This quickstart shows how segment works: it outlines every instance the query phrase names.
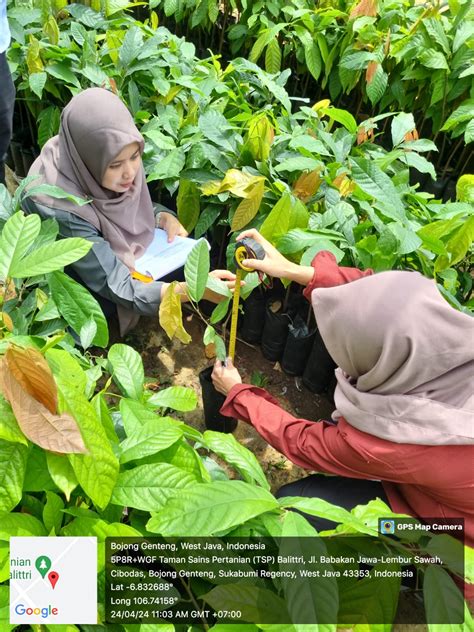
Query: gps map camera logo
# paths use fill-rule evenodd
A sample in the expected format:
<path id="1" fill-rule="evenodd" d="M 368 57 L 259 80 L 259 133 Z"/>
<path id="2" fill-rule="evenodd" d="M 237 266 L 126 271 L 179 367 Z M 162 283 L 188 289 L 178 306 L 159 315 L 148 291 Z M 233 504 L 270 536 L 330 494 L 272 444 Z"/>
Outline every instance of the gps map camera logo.
<path id="1" fill-rule="evenodd" d="M 381 534 L 386 535 L 391 535 L 395 534 L 395 520 L 391 519 L 381 519 L 379 525 L 379 530 Z"/>

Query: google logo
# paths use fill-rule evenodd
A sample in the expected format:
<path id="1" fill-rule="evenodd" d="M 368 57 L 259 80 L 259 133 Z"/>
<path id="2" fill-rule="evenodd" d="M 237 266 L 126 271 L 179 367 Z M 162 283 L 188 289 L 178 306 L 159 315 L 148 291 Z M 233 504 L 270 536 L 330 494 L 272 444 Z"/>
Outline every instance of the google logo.
<path id="1" fill-rule="evenodd" d="M 15 606 L 15 613 L 21 615 L 26 615 L 30 616 L 35 615 L 41 615 L 42 619 L 52 615 L 58 615 L 59 611 L 57 607 L 52 607 L 51 605 L 43 607 L 34 607 L 36 608 L 27 607 L 23 604 L 20 603 Z"/>

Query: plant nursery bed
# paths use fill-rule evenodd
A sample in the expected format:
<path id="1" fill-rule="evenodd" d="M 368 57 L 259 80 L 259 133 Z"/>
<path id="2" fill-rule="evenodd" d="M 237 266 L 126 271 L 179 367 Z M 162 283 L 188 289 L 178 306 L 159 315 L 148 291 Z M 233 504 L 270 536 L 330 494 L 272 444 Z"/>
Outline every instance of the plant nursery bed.
<path id="1" fill-rule="evenodd" d="M 180 385 L 192 388 L 200 395 L 197 410 L 184 414 L 184 420 L 201 431 L 205 429 L 198 373 L 204 368 L 211 365 L 214 361 L 205 357 L 202 341 L 204 325 L 196 314 L 186 314 L 184 318 L 186 328 L 193 340 L 189 345 L 185 345 L 176 340 L 170 341 L 157 322 L 151 319 L 142 319 L 138 327 L 126 337 L 125 342 L 133 347 L 140 353 L 143 360 L 146 375 L 159 386 Z M 311 393 L 301 384 L 301 379 L 288 376 L 282 371 L 278 363 L 268 361 L 263 356 L 258 346 L 252 347 L 237 340 L 235 363 L 241 374 L 244 382 L 250 383 L 252 374 L 256 374 L 265 381 L 265 387 L 281 404 L 284 409 L 299 417 L 315 421 L 329 417 L 334 408 L 332 403 L 324 397 Z M 283 485 L 305 476 L 308 472 L 296 466 L 265 442 L 249 424 L 240 422 L 234 433 L 236 439 L 254 453 L 268 477 L 273 492 Z"/>

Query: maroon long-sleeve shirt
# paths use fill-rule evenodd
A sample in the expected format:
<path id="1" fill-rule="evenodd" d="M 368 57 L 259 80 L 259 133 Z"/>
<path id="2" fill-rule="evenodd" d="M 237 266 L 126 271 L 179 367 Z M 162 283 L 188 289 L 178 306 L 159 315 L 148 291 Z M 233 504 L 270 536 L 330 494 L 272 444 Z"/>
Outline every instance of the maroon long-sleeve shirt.
<path id="1" fill-rule="evenodd" d="M 465 543 L 474 547 L 474 489 L 473 446 L 432 446 L 394 443 L 361 431 L 352 426 L 343 418 L 335 425 L 298 419 L 282 409 L 274 398 L 264 389 L 240 383 L 231 389 L 221 409 L 222 413 L 251 423 L 265 440 L 299 466 L 311 470 L 362 479 L 380 479 L 393 511 L 421 518 L 465 518 Z M 304 293 L 309 301 L 313 289 L 343 284 L 371 274 L 370 270 L 363 271 L 338 266 L 334 256 L 328 252 L 319 252 L 313 260 L 314 274 Z M 470 586 L 467 597 L 474 597 L 474 586 Z"/>

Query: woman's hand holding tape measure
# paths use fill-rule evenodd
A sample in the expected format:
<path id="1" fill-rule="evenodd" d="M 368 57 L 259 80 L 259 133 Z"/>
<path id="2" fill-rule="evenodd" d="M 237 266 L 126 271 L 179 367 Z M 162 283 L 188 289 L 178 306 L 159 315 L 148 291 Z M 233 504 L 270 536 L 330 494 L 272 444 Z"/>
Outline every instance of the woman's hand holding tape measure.
<path id="1" fill-rule="evenodd" d="M 281 278 L 285 278 L 306 285 L 312 278 L 314 271 L 312 267 L 300 266 L 288 260 L 267 240 L 255 229 L 251 229 L 243 232 L 236 238 L 237 243 L 243 239 L 250 238 L 254 240 L 263 248 L 264 254 L 264 258 L 255 258 L 242 260 L 241 264 L 245 269 L 258 271 L 272 277 Z"/>

